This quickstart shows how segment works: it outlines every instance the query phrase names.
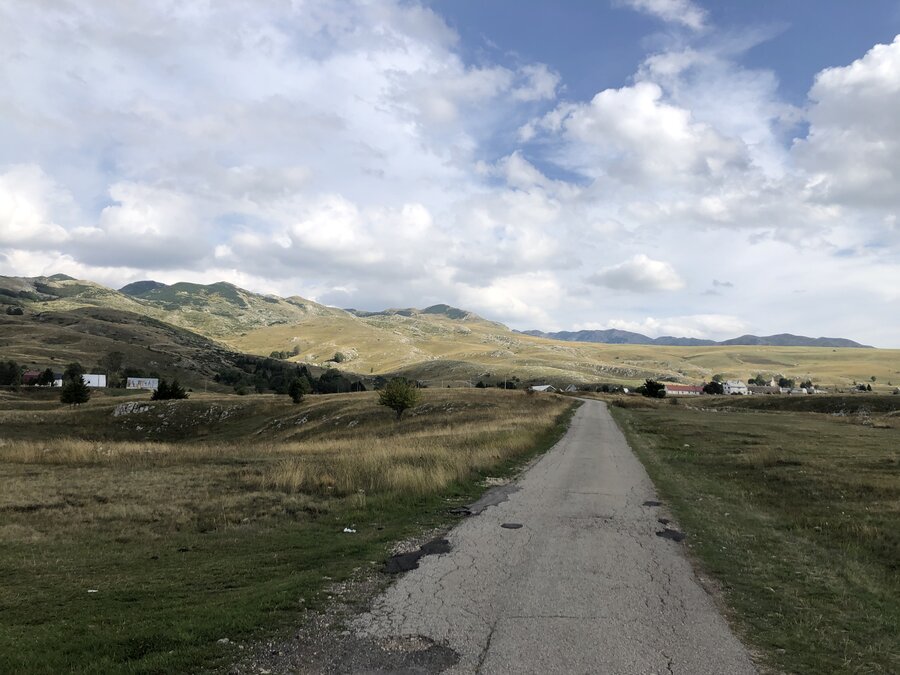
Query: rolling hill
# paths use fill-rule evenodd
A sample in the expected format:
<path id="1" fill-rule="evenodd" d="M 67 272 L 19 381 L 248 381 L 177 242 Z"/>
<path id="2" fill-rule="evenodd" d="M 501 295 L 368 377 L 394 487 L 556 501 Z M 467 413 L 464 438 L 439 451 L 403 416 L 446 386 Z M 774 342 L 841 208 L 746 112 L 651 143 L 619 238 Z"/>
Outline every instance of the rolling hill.
<path id="1" fill-rule="evenodd" d="M 38 317 L 73 313 L 87 321 L 88 309 L 124 312 L 159 321 L 207 340 L 199 351 L 241 353 L 267 357 L 273 353 L 285 360 L 314 367 L 333 367 L 365 376 L 401 373 L 436 386 L 472 385 L 480 379 L 488 384 L 516 377 L 524 382 L 549 381 L 557 384 L 602 382 L 632 384 L 649 377 L 681 382 L 702 382 L 716 373 L 745 379 L 753 374 L 781 375 L 841 386 L 876 378 L 875 387 L 900 382 L 900 351 L 856 347 L 786 346 L 782 344 L 697 344 L 692 342 L 632 344 L 635 335 L 619 330 L 616 345 L 578 341 L 574 332 L 565 341 L 520 333 L 468 311 L 446 305 L 372 312 L 331 308 L 300 297 L 281 298 L 253 293 L 224 282 L 208 284 L 136 282 L 116 291 L 91 282 L 58 275 L 38 278 L 0 277 L 0 305 L 18 305 L 25 309 L 24 324 Z M 64 359 L 76 349 L 53 343 L 49 333 L 32 343 L 7 340 L 12 323 L 3 323 L 0 357 L 26 356 Z M 214 371 L 200 357 L 186 357 L 176 362 L 190 368 L 195 361 L 204 377 Z M 47 321 L 44 328 L 66 340 L 64 327 Z"/>

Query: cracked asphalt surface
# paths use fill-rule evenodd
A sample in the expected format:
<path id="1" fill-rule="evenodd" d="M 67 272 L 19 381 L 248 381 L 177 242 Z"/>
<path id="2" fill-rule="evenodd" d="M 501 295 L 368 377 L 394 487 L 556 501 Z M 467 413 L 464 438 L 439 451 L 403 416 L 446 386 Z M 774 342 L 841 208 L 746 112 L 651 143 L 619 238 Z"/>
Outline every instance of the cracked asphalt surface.
<path id="1" fill-rule="evenodd" d="M 407 573 L 375 599 L 370 611 L 355 618 L 351 626 L 356 641 L 383 645 L 399 641 L 441 646 L 441 658 L 418 663 L 405 672 L 502 673 L 632 673 L 739 674 L 756 672 L 745 648 L 737 640 L 696 577 L 679 543 L 660 535 L 660 506 L 644 505 L 657 499 L 652 484 L 602 402 L 588 401 L 578 411 L 566 436 L 531 468 L 501 502 L 464 521 L 449 534 L 450 552 L 421 558 L 418 568 Z M 503 528 L 509 523 L 521 524 L 522 528 Z"/>

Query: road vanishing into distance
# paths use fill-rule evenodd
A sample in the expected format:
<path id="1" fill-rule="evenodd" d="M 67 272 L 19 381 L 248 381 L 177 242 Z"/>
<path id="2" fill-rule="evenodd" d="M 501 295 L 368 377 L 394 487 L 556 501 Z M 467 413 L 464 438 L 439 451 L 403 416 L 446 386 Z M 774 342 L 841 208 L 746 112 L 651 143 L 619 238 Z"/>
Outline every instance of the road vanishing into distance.
<path id="1" fill-rule="evenodd" d="M 658 521 L 662 515 L 652 483 L 602 402 L 586 401 L 576 413 L 566 436 L 503 495 L 505 501 L 484 508 L 449 532 L 449 552 L 421 557 L 418 568 L 404 574 L 351 623 L 355 638 L 370 644 L 417 643 L 433 646 L 402 671 L 407 672 L 498 673 L 739 674 L 756 672 L 746 650 L 732 633 L 707 592 L 702 588 L 685 556 L 677 532 Z"/>

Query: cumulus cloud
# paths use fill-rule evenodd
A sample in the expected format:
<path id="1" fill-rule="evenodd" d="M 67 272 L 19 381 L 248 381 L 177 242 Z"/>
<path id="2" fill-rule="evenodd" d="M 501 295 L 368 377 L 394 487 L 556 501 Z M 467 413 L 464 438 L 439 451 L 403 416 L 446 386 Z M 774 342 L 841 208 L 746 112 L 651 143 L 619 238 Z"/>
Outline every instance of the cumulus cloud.
<path id="1" fill-rule="evenodd" d="M 587 278 L 588 283 L 613 289 L 639 292 L 670 291 L 682 289 L 685 284 L 674 268 L 668 262 L 654 260 L 643 254 L 637 254 L 629 260 L 603 269 Z"/>
<path id="2" fill-rule="evenodd" d="M 700 31 L 706 28 L 707 12 L 690 0 L 621 0 L 623 4 L 633 9 L 655 17 L 665 22 L 680 25 L 696 31 Z"/>
<path id="3" fill-rule="evenodd" d="M 693 315 L 666 317 L 661 318 L 647 317 L 640 320 L 613 319 L 603 325 L 604 328 L 611 328 L 641 333 L 651 337 L 669 336 L 708 339 L 721 339 L 735 337 L 746 331 L 747 323 L 736 316 L 712 314 L 713 315 Z"/>
<path id="4" fill-rule="evenodd" d="M 826 69 L 819 73 L 810 92 L 811 103 L 808 114 L 810 127 L 808 136 L 796 142 L 793 151 L 800 165 L 806 169 L 811 190 L 818 199 L 829 202 L 865 207 L 873 206 L 893 208 L 900 206 L 900 118 L 900 35 L 890 44 L 876 45 L 863 57 L 846 66 Z"/>
<path id="5" fill-rule="evenodd" d="M 900 107 L 900 41 L 875 47 L 851 64 L 824 70 L 814 81 L 804 110 L 783 101 L 775 72 L 741 65 L 742 54 L 765 37 L 721 35 L 700 6 L 687 0 L 632 0 L 627 4 L 678 29 L 634 67 L 634 76 L 583 100 L 559 100 L 566 85 L 551 63 L 466 59 L 461 39 L 434 10 L 406 0 L 284 3 L 147 3 L 127 7 L 95 0 L 74 4 L 0 3 L 0 81 L 15 94 L 0 109 L 0 262 L 3 274 L 67 273 L 117 285 L 137 279 L 212 281 L 224 278 L 262 292 L 298 294 L 362 308 L 449 302 L 525 328 L 564 327 L 614 316 L 650 332 L 648 313 L 671 333 L 736 332 L 740 322 L 719 324 L 709 317 L 730 317 L 736 302 L 755 321 L 798 332 L 799 310 L 783 299 L 798 289 L 814 296 L 809 270 L 849 286 L 828 291 L 846 300 L 840 311 L 818 312 L 805 304 L 802 314 L 825 333 L 840 334 L 845 315 L 874 336 L 889 332 L 866 316 L 853 294 L 900 309 L 880 280 L 897 276 L 900 123 L 892 113 Z M 736 287 L 708 279 L 721 263 Z M 710 292 L 660 294 L 690 287 Z"/>

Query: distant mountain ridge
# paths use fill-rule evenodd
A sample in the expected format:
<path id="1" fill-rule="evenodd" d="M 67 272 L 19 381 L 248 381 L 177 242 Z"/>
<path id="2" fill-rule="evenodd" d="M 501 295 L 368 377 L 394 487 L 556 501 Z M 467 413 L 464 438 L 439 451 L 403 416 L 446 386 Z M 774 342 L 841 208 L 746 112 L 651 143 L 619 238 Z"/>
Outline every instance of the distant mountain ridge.
<path id="1" fill-rule="evenodd" d="M 535 330 L 520 331 L 524 334 L 539 337 L 574 342 L 588 342 L 608 344 L 625 344 L 675 346 L 781 346 L 847 348 L 874 348 L 848 339 L 824 337 L 813 338 L 785 333 L 767 336 L 759 336 L 747 334 L 729 340 L 719 341 L 695 338 L 667 336 L 654 338 L 638 333 L 615 329 L 593 330 L 546 332 Z"/>

